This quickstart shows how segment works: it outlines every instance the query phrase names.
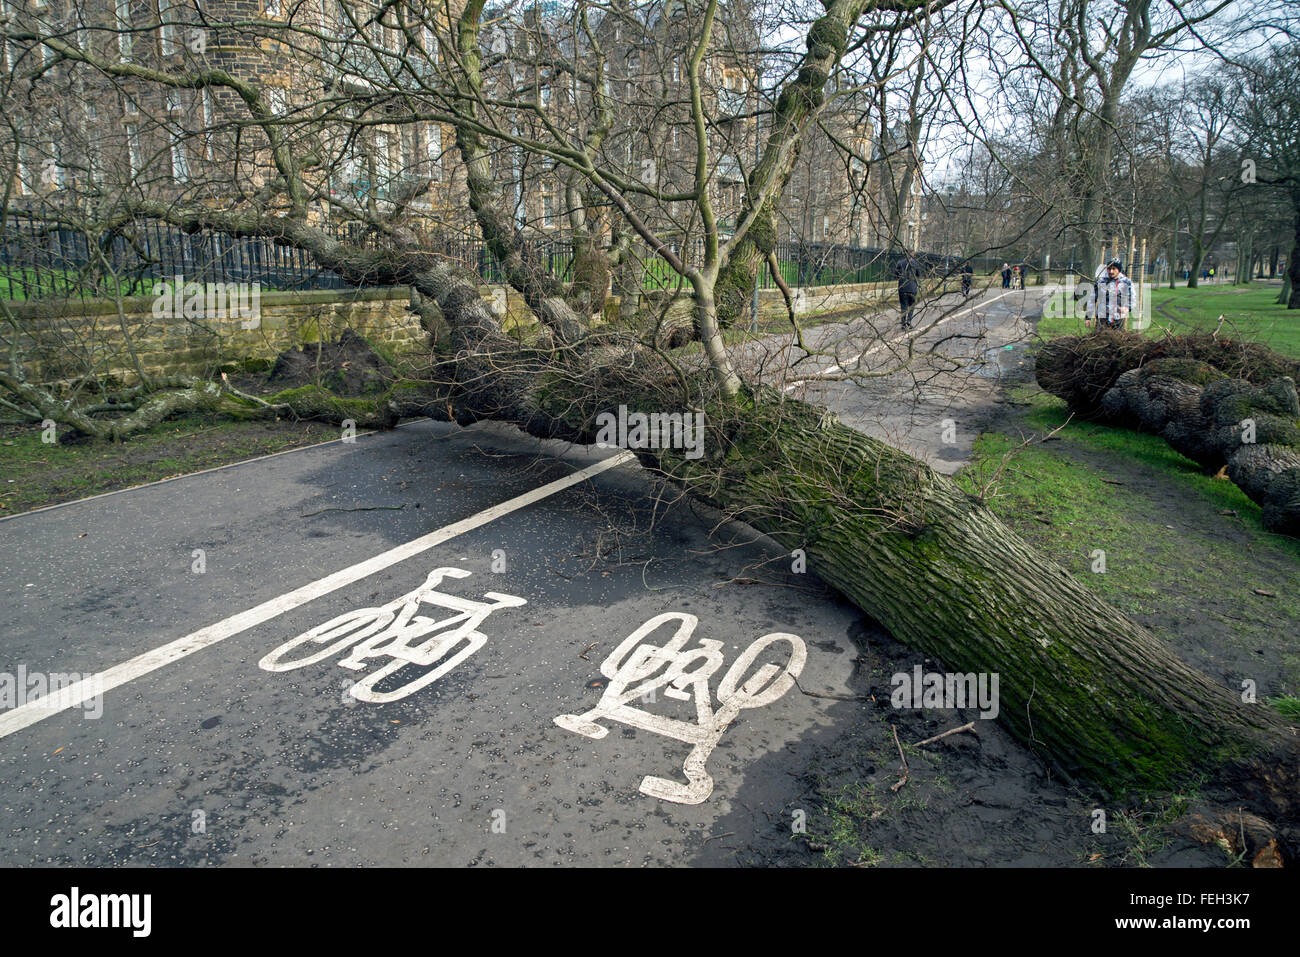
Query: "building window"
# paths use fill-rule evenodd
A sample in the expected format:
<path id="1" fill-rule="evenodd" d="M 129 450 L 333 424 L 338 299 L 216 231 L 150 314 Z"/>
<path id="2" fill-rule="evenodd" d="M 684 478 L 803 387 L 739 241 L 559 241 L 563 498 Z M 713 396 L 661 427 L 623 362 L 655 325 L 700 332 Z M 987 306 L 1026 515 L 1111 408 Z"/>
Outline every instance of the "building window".
<path id="1" fill-rule="evenodd" d="M 379 181 L 384 182 L 391 178 L 393 172 L 392 168 L 391 145 L 389 133 L 379 131 L 375 136 L 375 164 L 376 176 Z"/>
<path id="2" fill-rule="evenodd" d="M 94 148 L 88 149 L 88 159 L 89 177 L 92 184 L 97 185 L 101 185 L 104 180 L 104 171 L 101 151 Z"/>
<path id="3" fill-rule="evenodd" d="M 442 130 L 440 125 L 432 122 L 428 127 L 426 145 L 426 154 L 431 178 L 437 180 L 442 179 Z"/>
<path id="4" fill-rule="evenodd" d="M 17 60 L 17 54 L 16 47 L 6 38 L 3 43 L 3 58 L 5 70 L 14 71 Z M 14 24 L 14 6 L 12 0 L 0 0 L 0 11 L 4 16 L 7 24 Z"/>
<path id="5" fill-rule="evenodd" d="M 543 185 L 541 192 L 541 224 L 543 228 L 551 229 L 555 227 L 556 205 L 555 188 L 550 185 Z"/>
<path id="6" fill-rule="evenodd" d="M 131 19 L 130 0 L 115 0 L 115 18 L 118 34 L 119 54 L 122 61 L 128 61 L 132 58 L 133 36 L 131 32 Z"/>
<path id="7" fill-rule="evenodd" d="M 78 10 L 75 15 L 77 19 L 76 36 L 77 44 L 79 49 L 84 52 L 93 52 L 91 47 L 90 32 L 86 22 L 84 10 Z"/>
<path id="8" fill-rule="evenodd" d="M 211 90 L 205 87 L 202 92 L 202 102 L 205 150 L 206 158 L 211 161 L 214 157 L 214 130 L 215 122 L 213 102 Z"/>
<path id="9" fill-rule="evenodd" d="M 173 135 L 171 146 L 172 175 L 176 183 L 184 183 L 189 179 L 190 173 L 183 140 L 178 130 Z"/>
<path id="10" fill-rule="evenodd" d="M 159 0 L 160 34 L 162 56 L 171 56 L 180 52 L 179 33 L 179 26 L 177 22 L 177 12 L 175 8 L 175 0 Z"/>
<path id="11" fill-rule="evenodd" d="M 127 142 L 129 168 L 132 177 L 138 176 L 143 169 L 143 156 L 138 125 L 128 123 L 125 127 Z"/>
<path id="12" fill-rule="evenodd" d="M 31 194 L 35 192 L 34 183 L 31 173 L 30 166 L 26 159 L 26 151 L 22 146 L 18 146 L 17 167 L 20 192 L 27 194 Z"/>

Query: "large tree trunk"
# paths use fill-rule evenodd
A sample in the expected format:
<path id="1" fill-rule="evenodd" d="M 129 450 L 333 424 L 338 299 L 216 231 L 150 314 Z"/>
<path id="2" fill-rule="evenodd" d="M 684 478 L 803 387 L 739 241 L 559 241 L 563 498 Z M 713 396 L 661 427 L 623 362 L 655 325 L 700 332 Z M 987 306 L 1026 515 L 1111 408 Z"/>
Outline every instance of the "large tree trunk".
<path id="1" fill-rule="evenodd" d="M 1289 309 L 1300 309 L 1300 192 L 1293 195 L 1296 213 L 1294 239 L 1288 262 L 1287 277 L 1287 284 L 1289 288 L 1289 295 L 1286 301 Z"/>
<path id="2" fill-rule="evenodd" d="M 1103 602 L 1057 564 L 1043 558 L 958 485 L 912 457 L 837 422 L 829 412 L 767 393 L 724 398 L 707 376 L 689 380 L 707 414 L 706 455 L 693 461 L 674 452 L 642 450 L 639 459 L 689 493 L 764 532 L 786 547 L 804 549 L 813 570 L 907 645 L 939 659 L 949 671 L 999 674 L 999 720 L 1062 777 L 1113 794 L 1132 788 L 1164 788 L 1207 778 L 1230 785 L 1234 797 L 1281 824 L 1292 842 L 1290 804 L 1300 756 L 1280 717 L 1264 704 L 1244 704 L 1236 694 L 1180 660 L 1153 635 Z M 658 359 L 619 352 L 592 369 L 541 373 L 546 387 L 523 390 L 514 417 L 532 433 L 591 441 L 596 413 L 623 405 L 665 409 Z"/>
<path id="3" fill-rule="evenodd" d="M 1187 288 L 1197 288 L 1199 284 L 1199 275 L 1204 259 L 1204 250 L 1202 238 L 1194 232 L 1191 238 L 1191 253 L 1189 263 L 1188 278 L 1186 284 Z"/>
<path id="4" fill-rule="evenodd" d="M 487 416 L 508 419 L 535 435 L 592 442 L 597 414 L 624 404 L 631 409 L 705 409 L 705 456 L 693 461 L 674 451 L 641 450 L 640 460 L 691 494 L 766 533 L 786 547 L 805 549 L 812 569 L 907 645 L 937 657 L 953 672 L 998 672 L 1001 721 L 1063 777 L 1107 791 L 1168 786 L 1209 778 L 1230 787 L 1233 797 L 1282 824 L 1283 842 L 1295 843 L 1293 796 L 1300 756 L 1280 717 L 1264 704 L 1244 704 L 1236 694 L 1180 661 L 1166 646 L 1031 548 L 954 482 L 897 450 L 839 423 L 828 412 L 768 393 L 727 396 L 707 369 L 671 368 L 661 356 L 637 348 L 595 348 L 532 365 L 492 354 L 491 330 L 460 356 L 455 384 L 421 411 L 466 422 Z M 456 299 L 455 278 L 443 272 L 441 301 Z M 483 330 L 481 316 L 465 328 Z"/>
<path id="5" fill-rule="evenodd" d="M 382 415 L 420 415 L 467 424 L 487 418 L 510 422 L 532 435 L 589 443 L 596 439 L 596 415 L 626 405 L 629 409 L 666 412 L 702 409 L 706 414 L 705 457 L 691 461 L 680 452 L 641 450 L 640 460 L 686 490 L 791 547 L 805 548 L 811 568 L 909 645 L 939 657 L 950 670 L 999 673 L 1000 720 L 1059 773 L 1103 790 L 1173 785 L 1203 775 L 1225 782 L 1235 799 L 1283 823 L 1285 840 L 1295 845 L 1292 801 L 1300 762 L 1278 716 L 1265 705 L 1243 705 L 1232 693 L 1180 661 L 1158 641 L 1027 545 L 951 481 L 904 454 L 834 421 L 828 413 L 779 396 L 732 393 L 700 356 L 666 356 L 614 334 L 587 333 L 578 347 L 521 348 L 502 328 L 478 291 L 477 277 L 438 257 L 410 251 L 357 249 L 305 223 L 146 203 L 139 210 L 182 226 L 218 228 L 233 234 L 269 235 L 309 251 L 318 264 L 348 279 L 412 285 L 422 302 L 435 302 L 451 331 L 427 382 L 391 390 Z"/>
<path id="6" fill-rule="evenodd" d="M 1105 604 L 1059 566 L 1040 556 L 955 483 L 899 451 L 836 422 L 828 412 L 790 401 L 758 403 L 716 423 L 728 445 L 700 463 L 659 463 L 685 487 L 790 547 L 805 548 L 812 568 L 908 646 L 938 657 L 949 670 L 999 673 L 1002 723 L 1065 777 L 1110 788 L 1167 786 L 1193 775 L 1288 747 L 1279 718 L 1267 707 L 1243 704 L 1238 696 L 1182 662 L 1148 632 Z"/>
<path id="7" fill-rule="evenodd" d="M 1000 720 L 1062 776 L 1106 790 L 1170 786 L 1207 775 L 1229 785 L 1235 800 L 1283 823 L 1284 840 L 1294 843 L 1290 806 L 1300 763 L 1277 715 L 1264 705 L 1244 705 L 1228 690 L 1180 661 L 1152 635 L 1110 607 L 1055 564 L 1037 555 L 983 506 L 923 463 L 838 423 L 828 412 L 764 392 L 730 394 L 705 362 L 630 345 L 624 336 L 587 334 L 579 348 L 523 348 L 505 333 L 478 291 L 477 279 L 437 256 L 353 248 L 306 224 L 149 204 L 147 210 L 183 226 L 205 225 L 239 233 L 271 235 L 310 251 L 319 264 L 345 277 L 411 284 L 422 301 L 435 302 L 452 330 L 427 382 L 392 389 L 377 413 L 390 417 L 420 414 L 464 424 L 488 418 L 510 422 L 532 435 L 590 443 L 596 438 L 596 416 L 625 404 L 629 409 L 706 412 L 705 457 L 691 461 L 679 451 L 641 450 L 640 460 L 689 492 L 792 547 L 806 549 L 810 567 L 908 645 L 938 657 L 951 671 L 999 673 Z"/>

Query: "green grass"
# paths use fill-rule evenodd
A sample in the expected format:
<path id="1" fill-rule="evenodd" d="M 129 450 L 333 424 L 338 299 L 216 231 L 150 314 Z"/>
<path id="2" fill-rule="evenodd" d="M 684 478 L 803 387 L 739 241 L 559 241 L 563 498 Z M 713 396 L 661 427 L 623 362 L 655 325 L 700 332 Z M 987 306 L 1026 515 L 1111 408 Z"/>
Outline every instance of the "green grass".
<path id="1" fill-rule="evenodd" d="M 1300 698 L 1288 696 L 1281 696 L 1267 700 L 1268 704 L 1273 707 L 1281 714 L 1285 717 L 1291 719 L 1300 719 Z"/>
<path id="2" fill-rule="evenodd" d="M 1021 443 L 1004 434 L 985 434 L 976 441 L 973 463 L 958 475 L 959 483 L 976 495 L 992 483 L 987 500 L 993 511 L 1016 531 L 1109 602 L 1129 614 L 1168 615 L 1183 621 L 1189 608 L 1200 608 L 1203 622 L 1229 643 L 1268 651 L 1296 689 L 1300 687 L 1300 650 L 1290 638 L 1300 627 L 1300 540 L 1264 531 L 1258 507 L 1228 480 L 1211 478 L 1156 436 L 1073 420 L 1058 433 L 1060 441 L 1032 445 L 1014 454 L 999 476 L 1004 457 Z M 1036 432 L 1047 432 L 1066 423 L 1065 403 L 1031 386 L 1014 391 L 1013 398 L 1030 403 L 1023 424 Z M 1094 551 L 1105 551 L 1106 572 L 1094 572 Z M 1224 541 L 1230 529 L 1236 541 Z"/>
<path id="3" fill-rule="evenodd" d="M 1132 867 L 1150 867 L 1149 858 L 1170 844 L 1174 836 L 1171 829 L 1186 813 L 1192 802 L 1192 796 L 1183 792 L 1146 800 L 1141 807 L 1118 810 L 1113 817 L 1114 826 L 1122 839 L 1122 850 L 1118 857 L 1110 862 L 1113 866 Z"/>
<path id="4" fill-rule="evenodd" d="M 85 280 L 72 270 L 42 270 L 38 272 L 29 268 L 6 267 L 0 274 L 0 298 L 15 301 L 24 301 L 30 298 L 78 297 L 85 288 Z M 123 279 L 117 283 L 122 296 L 144 295 L 146 283 L 151 290 L 154 280 L 142 281 Z M 100 287 L 102 294 L 108 294 L 110 290 L 108 283 L 101 278 Z"/>
<path id="5" fill-rule="evenodd" d="M 175 418 L 117 444 L 86 440 L 73 443 L 44 443 L 40 428 L 23 426 L 0 426 L 0 516 L 223 465 L 282 450 L 338 438 L 337 427 L 311 422 L 236 422 L 201 413 Z"/>
<path id="6" fill-rule="evenodd" d="M 1286 355 L 1300 357 L 1300 310 L 1291 310 L 1276 301 L 1279 289 L 1276 285 L 1252 285 L 1254 286 L 1162 289 L 1153 291 L 1154 318 L 1150 334 L 1166 328 L 1175 333 L 1194 331 L 1215 331 L 1220 314 L 1225 318 L 1219 331 L 1220 338 L 1246 339 L 1263 343 Z"/>
<path id="7" fill-rule="evenodd" d="M 1281 289 L 1275 284 L 1256 283 L 1248 286 L 1205 286 L 1194 289 L 1161 287 L 1152 289 L 1152 315 L 1150 325 L 1143 331 L 1148 335 L 1180 334 L 1219 330 L 1220 338 L 1238 339 L 1242 338 L 1263 343 L 1281 353 L 1300 358 L 1300 310 L 1290 310 L 1275 301 Z M 1046 308 L 1038 327 L 1039 335 L 1045 338 L 1084 334 L 1089 331 L 1081 319 L 1063 316 L 1058 292 L 1054 308 Z M 1223 326 L 1219 328 L 1218 317 L 1224 316 Z"/>

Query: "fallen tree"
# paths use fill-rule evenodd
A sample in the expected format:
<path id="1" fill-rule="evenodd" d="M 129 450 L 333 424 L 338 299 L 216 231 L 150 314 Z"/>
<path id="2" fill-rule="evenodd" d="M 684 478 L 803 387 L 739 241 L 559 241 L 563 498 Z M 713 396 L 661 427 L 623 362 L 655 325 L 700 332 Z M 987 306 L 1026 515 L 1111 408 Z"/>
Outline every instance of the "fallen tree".
<path id="1" fill-rule="evenodd" d="M 639 449 L 641 464 L 680 489 L 769 535 L 784 547 L 805 549 L 811 568 L 904 642 L 957 670 L 1000 674 L 1000 720 L 1059 775 L 1105 794 L 1207 782 L 1276 827 L 1271 837 L 1292 854 L 1300 843 L 1293 800 L 1300 761 L 1295 735 L 1267 705 L 1243 703 L 1230 689 L 1186 665 L 1152 634 L 1107 605 L 1055 563 L 1037 554 L 979 502 L 929 467 L 836 421 L 826 411 L 751 386 L 735 371 L 721 333 L 718 297 L 750 288 L 749 270 L 767 255 L 766 221 L 786 185 L 800 131 L 816 117 L 825 84 L 849 47 L 866 41 L 859 23 L 868 12 L 880 15 L 873 28 L 894 35 L 943 4 L 831 0 L 809 32 L 806 54 L 773 106 L 764 156 L 750 172 L 734 233 L 722 238 L 707 187 L 713 174 L 701 71 L 716 3 L 704 3 L 683 70 L 697 160 L 690 185 L 677 192 L 641 183 L 588 147 L 573 147 L 560 126 L 538 141 L 517 132 L 514 116 L 542 116 L 540 91 L 532 105 L 490 94 L 478 79 L 482 47 L 475 34 L 482 3 L 470 3 L 446 42 L 447 61 L 462 77 L 442 88 L 430 86 L 418 61 L 386 82 L 401 95 L 380 97 L 382 117 L 371 119 L 369 92 L 353 93 L 357 116 L 332 109 L 328 122 L 355 128 L 435 121 L 455 125 L 475 222 L 543 326 L 542 334 L 523 342 L 507 333 L 482 297 L 477 276 L 426 250 L 402 211 L 350 203 L 331 190 L 328 163 L 311 109 L 292 119 L 275 116 L 255 86 L 217 70 L 157 70 L 88 54 L 59 37 L 37 38 L 67 62 L 86 64 L 102 74 L 172 89 L 233 91 L 248 108 L 240 143 L 264 135 L 267 178 L 257 191 L 219 202 L 162 200 L 127 189 L 85 229 L 98 235 L 140 216 L 189 230 L 262 237 L 300 252 L 348 282 L 408 286 L 427 326 L 444 321 L 449 330 L 419 381 L 397 382 L 380 398 L 360 400 L 379 423 L 414 414 L 466 424 L 485 419 L 509 422 L 533 436 L 593 443 L 599 414 L 618 408 L 706 414 L 705 455 L 693 460 L 672 449 Z M 582 176 L 689 286 L 700 350 L 667 351 L 658 339 L 590 322 L 569 289 L 538 279 L 485 168 L 489 158 L 477 136 L 542 156 Z M 698 262 L 675 253 L 632 200 L 692 203 L 706 226 Z M 366 228 L 365 241 L 339 238 L 309 213 L 312 202 L 330 203 Z M 263 409 L 222 384 L 186 384 L 209 401 Z M 268 396 L 262 404 L 317 402 L 336 415 L 330 394 Z M 360 30 L 348 42 L 371 53 L 387 50 Z M 51 221 L 77 213 L 54 209 Z"/>
<path id="2" fill-rule="evenodd" d="M 810 567 L 905 643 L 934 656 L 952 670 L 1000 673 L 1001 721 L 1063 778 L 1115 795 L 1129 789 L 1169 788 L 1197 780 L 1215 784 L 1277 825 L 1271 837 L 1293 853 L 1299 836 L 1293 803 L 1300 755 L 1294 731 L 1266 705 L 1244 703 L 1235 693 L 1184 663 L 1152 634 L 1110 607 L 1056 564 L 1037 554 L 979 502 L 921 462 L 839 423 L 827 412 L 767 391 L 726 394 L 703 362 L 685 366 L 642 347 L 591 335 L 583 349 L 526 358 L 504 344 L 487 308 L 465 295 L 468 280 L 437 269 L 418 278 L 458 330 L 453 381 L 438 382 L 432 395 L 408 398 L 407 410 L 466 423 L 482 418 L 507 419 L 534 435 L 591 443 L 599 413 L 618 406 L 706 411 L 706 454 L 696 461 L 669 450 L 640 450 L 640 462 L 689 493 L 808 555 Z"/>
<path id="3" fill-rule="evenodd" d="M 1092 335 L 1054 339 L 1042 346 L 1036 361 L 1036 379 L 1045 390 L 1066 400 L 1072 413 L 1111 424 L 1145 430 L 1163 436 L 1174 448 L 1212 473 L 1225 470 L 1228 477 L 1262 508 L 1262 524 L 1271 531 L 1300 536 L 1300 403 L 1296 389 L 1300 363 L 1253 343 L 1225 342 L 1210 336 L 1177 336 L 1154 340 L 1135 333 L 1104 331 Z"/>
<path id="4" fill-rule="evenodd" d="M 706 455 L 688 460 L 680 451 L 643 449 L 638 452 L 642 465 L 789 548 L 804 548 L 811 568 L 899 639 L 955 670 L 1000 674 L 1000 720 L 1062 778 L 1114 797 L 1133 789 L 1165 789 L 1195 781 L 1218 787 L 1273 827 L 1264 831 L 1289 856 L 1300 839 L 1294 804 L 1300 746 L 1280 716 L 1263 704 L 1247 704 L 1229 689 L 1184 663 L 1155 636 L 1118 612 L 1073 578 L 1061 566 L 1037 554 L 977 500 L 921 462 L 840 423 L 830 413 L 772 392 L 743 388 L 731 395 L 721 385 L 704 357 L 669 356 L 630 340 L 617 331 L 588 333 L 577 343 L 525 347 L 506 333 L 478 292 L 477 278 L 443 261 L 397 248 L 387 252 L 394 278 L 409 282 L 450 325 L 449 351 L 435 356 L 427 381 L 399 381 L 378 399 L 343 400 L 312 386 L 251 403 L 226 389 L 222 401 L 241 401 L 240 413 L 259 414 L 276 403 L 312 402 L 322 414 L 341 414 L 338 401 L 361 421 L 394 423 L 402 415 L 468 424 L 485 419 L 511 422 L 533 436 L 591 443 L 597 435 L 597 415 L 624 406 L 706 413 Z M 376 254 L 336 242 L 310 226 L 293 227 L 293 240 L 343 276 L 374 268 Z M 222 213 L 194 210 L 189 215 L 233 230 L 234 223 Z M 218 383 L 193 385 L 205 395 L 223 396 Z M 285 222 L 262 221 L 257 228 L 285 232 Z"/>

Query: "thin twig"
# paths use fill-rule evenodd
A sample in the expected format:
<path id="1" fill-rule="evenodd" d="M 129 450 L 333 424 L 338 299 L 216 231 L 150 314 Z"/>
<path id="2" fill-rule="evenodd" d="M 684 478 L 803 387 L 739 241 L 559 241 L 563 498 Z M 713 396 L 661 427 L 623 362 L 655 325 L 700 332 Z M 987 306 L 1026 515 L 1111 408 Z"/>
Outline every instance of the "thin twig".
<path id="1" fill-rule="evenodd" d="M 897 731 L 896 725 L 890 725 L 902 764 L 902 777 L 895 784 L 891 785 L 891 791 L 896 793 L 903 786 L 907 783 L 910 775 L 910 769 L 901 745 Z"/>
<path id="2" fill-rule="evenodd" d="M 949 730 L 916 743 L 913 747 L 918 747 L 929 744 L 949 736 L 955 734 L 967 731 L 973 731 L 976 723 L 972 721 L 966 724 Z"/>
<path id="3" fill-rule="evenodd" d="M 377 510 L 402 510 L 407 506 L 405 504 L 397 506 L 379 506 L 350 508 L 330 507 L 325 508 L 299 516 L 303 518 L 315 516 L 329 511 L 350 512 L 355 512 Z"/>
<path id="4" fill-rule="evenodd" d="M 852 695 L 842 695 L 826 693 L 818 693 L 805 690 L 799 683 L 797 678 L 792 677 L 796 686 L 801 693 L 808 696 L 835 700 L 848 701 L 875 701 L 874 696 Z"/>

